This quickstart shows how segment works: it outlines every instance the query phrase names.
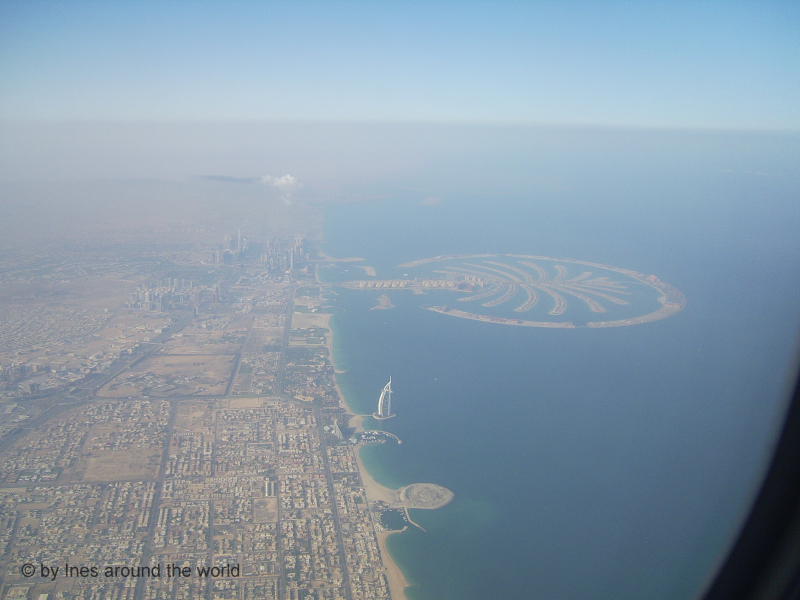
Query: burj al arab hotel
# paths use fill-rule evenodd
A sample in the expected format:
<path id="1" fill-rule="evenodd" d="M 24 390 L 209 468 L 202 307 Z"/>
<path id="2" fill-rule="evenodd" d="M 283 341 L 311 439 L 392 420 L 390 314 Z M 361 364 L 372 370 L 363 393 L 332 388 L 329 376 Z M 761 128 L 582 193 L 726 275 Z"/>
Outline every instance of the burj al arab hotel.
<path id="1" fill-rule="evenodd" d="M 379 396 L 377 410 L 372 416 L 377 419 L 387 419 L 395 416 L 391 411 L 391 404 L 392 386 L 391 388 L 392 381 L 390 376 L 388 381 L 383 388 Z"/>

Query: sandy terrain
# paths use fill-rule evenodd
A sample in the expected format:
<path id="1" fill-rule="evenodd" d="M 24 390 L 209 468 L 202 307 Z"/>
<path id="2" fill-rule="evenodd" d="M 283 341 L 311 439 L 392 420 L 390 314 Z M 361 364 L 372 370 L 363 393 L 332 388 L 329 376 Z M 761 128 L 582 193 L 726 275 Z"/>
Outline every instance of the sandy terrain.
<path id="1" fill-rule="evenodd" d="M 378 299 L 377 304 L 369 309 L 372 310 L 386 310 L 391 309 L 396 307 L 391 301 L 390 297 L 386 294 L 382 294 Z"/>

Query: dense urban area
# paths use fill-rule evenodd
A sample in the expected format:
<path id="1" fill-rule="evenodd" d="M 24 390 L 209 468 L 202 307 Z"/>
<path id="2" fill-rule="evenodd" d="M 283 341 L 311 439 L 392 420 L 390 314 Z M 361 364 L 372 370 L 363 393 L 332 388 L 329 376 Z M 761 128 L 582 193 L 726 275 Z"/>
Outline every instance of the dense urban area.
<path id="1" fill-rule="evenodd" d="M 207 248 L 94 251 L 90 248 L 5 257 L 2 264 L 0 342 L 0 599 L 194 599 L 380 600 L 391 597 L 379 542 L 379 507 L 369 505 L 357 463 L 357 447 L 335 384 L 331 355 L 330 315 L 325 312 L 326 291 L 318 279 L 319 257 L 301 235 L 254 240 L 235 231 Z"/>

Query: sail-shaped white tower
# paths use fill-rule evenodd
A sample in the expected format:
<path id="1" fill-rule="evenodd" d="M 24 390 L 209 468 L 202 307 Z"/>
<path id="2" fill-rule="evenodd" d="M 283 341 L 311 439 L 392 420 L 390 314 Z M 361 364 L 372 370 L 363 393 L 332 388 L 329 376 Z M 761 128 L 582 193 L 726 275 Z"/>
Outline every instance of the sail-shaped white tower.
<path id="1" fill-rule="evenodd" d="M 378 405 L 376 413 L 372 416 L 379 419 L 386 419 L 394 416 L 391 412 L 391 399 L 392 389 L 391 385 L 392 381 L 390 376 L 388 381 L 383 388 L 378 399 Z"/>

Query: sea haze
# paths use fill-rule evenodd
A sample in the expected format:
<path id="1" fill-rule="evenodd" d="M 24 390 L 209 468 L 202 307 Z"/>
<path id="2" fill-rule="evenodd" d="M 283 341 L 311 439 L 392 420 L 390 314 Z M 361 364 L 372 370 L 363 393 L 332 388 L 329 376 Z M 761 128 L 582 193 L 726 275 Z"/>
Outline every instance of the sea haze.
<path id="1" fill-rule="evenodd" d="M 639 132 L 528 133 L 503 129 L 459 153 L 444 153 L 415 173 L 371 183 L 368 192 L 383 195 L 381 200 L 332 207 L 327 211 L 325 251 L 333 256 L 362 256 L 385 278 L 403 275 L 399 263 L 443 254 L 514 253 L 574 258 L 655 274 L 685 293 L 687 308 L 668 319 L 631 327 L 561 330 L 515 327 L 454 318 L 423 310 L 435 297 L 391 291 L 394 310 L 371 310 L 380 292 L 340 289 L 332 298 L 340 385 L 357 412 L 371 412 L 386 377 L 393 377 L 395 419 L 367 424 L 395 432 L 405 443 L 363 448 L 364 462 L 379 481 L 394 487 L 421 480 L 439 483 L 455 491 L 455 501 L 439 511 L 411 511 L 427 533 L 415 529 L 390 537 L 389 548 L 413 585 L 409 596 L 415 600 L 508 598 L 652 600 L 698 597 L 729 546 L 761 480 L 786 404 L 787 388 L 795 366 L 800 258 L 795 232 L 800 222 L 796 199 L 800 186 L 787 157 L 798 154 L 797 137 L 735 134 Z M 327 280 L 364 279 L 364 270 L 342 264 L 323 273 Z"/>
<path id="2" fill-rule="evenodd" d="M 654 274 L 686 295 L 686 308 L 670 318 L 630 327 L 563 329 L 525 328 L 459 319 L 421 309 L 444 295 L 391 292 L 394 310 L 371 310 L 381 292 L 339 288 L 331 296 L 339 383 L 357 412 L 371 413 L 386 377 L 393 376 L 395 419 L 369 424 L 395 432 L 405 443 L 366 447 L 361 455 L 377 479 L 390 486 L 434 481 L 455 491 L 455 501 L 438 511 L 413 510 L 413 519 L 426 528 L 392 536 L 388 545 L 411 583 L 413 600 L 484 600 L 488 598 L 669 600 L 698 597 L 726 551 L 759 484 L 784 411 L 795 368 L 800 273 L 799 136 L 794 134 L 440 125 L 432 124 L 186 123 L 4 123 L 0 151 L 0 248 L 9 253 L 23 243 L 45 248 L 58 239 L 108 244 L 162 242 L 212 244 L 240 226 L 246 234 L 317 236 L 319 211 L 325 212 L 323 249 L 332 256 L 363 256 L 381 278 L 403 276 L 401 263 L 439 255 L 511 253 L 569 258 Z M 346 262 L 321 273 L 328 282 L 366 278 L 365 270 Z M 290 179 L 297 183 L 290 196 L 273 184 Z M 476 310 L 477 302 L 456 306 Z"/>

